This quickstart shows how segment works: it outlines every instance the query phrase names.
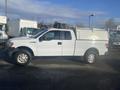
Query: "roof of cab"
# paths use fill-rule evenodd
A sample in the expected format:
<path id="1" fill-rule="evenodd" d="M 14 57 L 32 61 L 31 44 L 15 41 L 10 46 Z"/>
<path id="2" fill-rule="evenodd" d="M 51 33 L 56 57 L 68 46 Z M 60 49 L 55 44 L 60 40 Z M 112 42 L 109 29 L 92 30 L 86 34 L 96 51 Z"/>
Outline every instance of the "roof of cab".
<path id="1" fill-rule="evenodd" d="M 73 29 L 61 29 L 55 28 L 51 28 L 47 30 L 51 31 L 53 30 L 64 31 L 71 31 Z"/>

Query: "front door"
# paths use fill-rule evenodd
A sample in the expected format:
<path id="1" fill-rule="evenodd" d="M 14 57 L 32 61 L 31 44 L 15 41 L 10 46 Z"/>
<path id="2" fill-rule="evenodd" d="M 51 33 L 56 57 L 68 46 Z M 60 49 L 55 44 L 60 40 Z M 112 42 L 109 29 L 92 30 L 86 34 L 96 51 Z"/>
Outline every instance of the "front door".
<path id="1" fill-rule="evenodd" d="M 45 34 L 41 37 L 39 38 L 39 42 L 37 44 L 37 56 L 61 56 L 62 54 L 62 40 L 60 40 L 60 31 L 57 31 L 53 30 L 55 31 L 50 31 Z"/>

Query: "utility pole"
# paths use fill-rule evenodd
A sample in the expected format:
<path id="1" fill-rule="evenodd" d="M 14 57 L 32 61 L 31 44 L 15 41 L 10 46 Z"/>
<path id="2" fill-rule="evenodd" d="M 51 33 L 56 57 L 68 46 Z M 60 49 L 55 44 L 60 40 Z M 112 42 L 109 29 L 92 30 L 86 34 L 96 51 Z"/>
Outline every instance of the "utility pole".
<path id="1" fill-rule="evenodd" d="M 8 16 L 7 5 L 7 0 L 5 0 L 5 16 L 7 17 Z"/>
<path id="2" fill-rule="evenodd" d="M 5 0 L 5 15 L 7 19 L 6 20 L 7 24 L 6 22 L 5 29 L 6 27 L 5 31 L 7 35 L 8 29 L 8 24 L 7 26 L 8 20 L 8 4 L 7 6 L 8 2 L 9 1 Z"/>

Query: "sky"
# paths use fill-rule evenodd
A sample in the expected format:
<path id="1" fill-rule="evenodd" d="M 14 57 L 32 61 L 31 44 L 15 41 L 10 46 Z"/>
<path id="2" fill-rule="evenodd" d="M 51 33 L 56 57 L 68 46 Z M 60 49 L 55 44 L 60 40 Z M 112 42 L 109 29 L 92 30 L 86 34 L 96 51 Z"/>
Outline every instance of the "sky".
<path id="1" fill-rule="evenodd" d="M 56 21 L 58 21 L 71 24 L 83 24 L 87 26 L 89 22 L 89 15 L 94 14 L 94 16 L 90 18 L 95 26 L 99 26 L 104 24 L 104 22 L 110 18 L 114 18 L 115 20 L 120 21 L 120 12 L 119 8 L 120 4 L 120 0 L 7 0 L 8 2 L 7 7 L 8 5 L 8 17 L 13 18 L 21 18 L 35 20 L 43 22 L 48 22 L 48 23 Z M 5 0 L 0 0 L 0 15 L 5 15 Z"/>

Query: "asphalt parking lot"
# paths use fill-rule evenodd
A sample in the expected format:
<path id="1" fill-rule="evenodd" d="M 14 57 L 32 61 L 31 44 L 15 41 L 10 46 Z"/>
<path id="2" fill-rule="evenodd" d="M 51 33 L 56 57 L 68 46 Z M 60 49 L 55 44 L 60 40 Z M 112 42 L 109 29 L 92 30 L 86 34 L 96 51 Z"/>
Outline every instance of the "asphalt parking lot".
<path id="1" fill-rule="evenodd" d="M 115 56 L 111 55 L 110 56 L 104 57 L 100 57 L 96 64 L 89 65 L 82 62 L 79 57 L 75 58 L 76 57 L 47 57 L 35 58 L 29 66 L 25 67 L 21 67 L 13 65 L 4 60 L 4 58 L 1 58 L 0 61 L 0 90 L 120 90 L 120 85 L 119 87 L 120 79 L 120 56 L 118 55 Z"/>

